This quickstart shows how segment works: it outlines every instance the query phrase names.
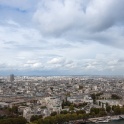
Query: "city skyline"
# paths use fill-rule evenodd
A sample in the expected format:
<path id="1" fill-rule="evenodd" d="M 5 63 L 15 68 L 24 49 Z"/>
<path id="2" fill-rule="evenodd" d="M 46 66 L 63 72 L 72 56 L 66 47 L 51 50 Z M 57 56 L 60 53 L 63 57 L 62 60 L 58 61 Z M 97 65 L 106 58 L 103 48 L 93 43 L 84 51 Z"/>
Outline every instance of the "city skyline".
<path id="1" fill-rule="evenodd" d="M 124 9 L 124 0 L 103 0 L 38 0 L 0 0 L 0 54 L 1 58 L 0 65 L 0 75 L 7 75 L 11 74 L 18 75 L 123 75 L 124 71 Z"/>

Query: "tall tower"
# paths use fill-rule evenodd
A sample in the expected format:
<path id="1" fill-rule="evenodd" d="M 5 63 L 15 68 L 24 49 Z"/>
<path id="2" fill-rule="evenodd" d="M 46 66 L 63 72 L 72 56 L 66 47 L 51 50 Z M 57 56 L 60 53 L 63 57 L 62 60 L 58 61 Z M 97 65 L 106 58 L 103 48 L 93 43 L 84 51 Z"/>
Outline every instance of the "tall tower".
<path id="1" fill-rule="evenodd" d="M 14 80 L 14 74 L 11 74 L 10 77 L 10 82 L 13 82 Z"/>

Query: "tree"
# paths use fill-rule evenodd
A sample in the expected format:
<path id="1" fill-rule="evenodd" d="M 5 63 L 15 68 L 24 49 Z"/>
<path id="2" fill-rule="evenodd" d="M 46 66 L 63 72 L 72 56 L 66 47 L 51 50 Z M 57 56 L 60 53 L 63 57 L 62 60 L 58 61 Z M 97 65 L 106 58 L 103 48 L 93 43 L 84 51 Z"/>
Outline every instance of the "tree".
<path id="1" fill-rule="evenodd" d="M 121 97 L 115 94 L 112 94 L 111 97 L 113 99 L 121 99 Z"/>
<path id="2" fill-rule="evenodd" d="M 18 107 L 17 106 L 13 106 L 11 110 L 14 114 L 18 114 Z"/>
<path id="3" fill-rule="evenodd" d="M 106 106 L 106 110 L 109 114 L 111 110 L 111 107 L 108 105 Z"/>
<path id="4" fill-rule="evenodd" d="M 72 111 L 74 110 L 74 106 L 72 105 L 70 105 L 69 110 Z"/>
<path id="5" fill-rule="evenodd" d="M 101 102 L 99 100 L 99 106 L 101 106 Z"/>
<path id="6" fill-rule="evenodd" d="M 62 109 L 64 109 L 64 99 L 62 102 Z"/>
<path id="7" fill-rule="evenodd" d="M 81 108 L 87 105 L 87 103 L 85 101 L 84 103 L 74 104 L 72 105 L 77 108 Z"/>
<path id="8" fill-rule="evenodd" d="M 50 114 L 52 116 L 53 116 L 57 115 L 57 111 L 56 113 L 55 111 Z"/>
<path id="9" fill-rule="evenodd" d="M 90 113 L 91 117 L 95 117 L 95 113 L 93 112 Z"/>
<path id="10" fill-rule="evenodd" d="M 96 95 L 95 94 L 91 94 L 91 97 L 93 100 L 94 105 L 96 102 Z"/>
<path id="11" fill-rule="evenodd" d="M 113 112 L 116 106 L 114 104 L 112 107 Z"/>
<path id="12" fill-rule="evenodd" d="M 32 122 L 41 118 L 42 118 L 42 115 L 32 115 L 30 119 L 31 123 Z"/>
<path id="13" fill-rule="evenodd" d="M 91 108 L 90 111 L 90 113 L 94 112 L 95 114 L 99 114 L 100 109 L 98 108 Z"/>
<path id="14" fill-rule="evenodd" d="M 108 114 L 104 111 L 100 111 L 99 114 L 99 116 L 106 116 Z"/>
<path id="15" fill-rule="evenodd" d="M 102 103 L 102 108 L 104 108 L 104 103 Z"/>
<path id="16" fill-rule="evenodd" d="M 67 99 L 67 96 L 65 102 L 63 99 L 62 106 L 62 107 L 66 106 L 70 106 L 71 105 L 71 101 L 70 103 Z"/>
<path id="17" fill-rule="evenodd" d="M 116 106 L 114 109 L 114 113 L 117 115 L 121 114 L 121 110 L 119 106 Z"/>
<path id="18" fill-rule="evenodd" d="M 121 114 L 124 114 L 124 107 L 122 107 L 121 110 Z"/>
<path id="19" fill-rule="evenodd" d="M 38 119 L 37 124 L 44 124 L 43 121 L 44 123 L 43 119 Z"/>
<path id="20" fill-rule="evenodd" d="M 89 116 L 89 114 L 83 114 L 83 119 L 87 120 Z"/>
<path id="21" fill-rule="evenodd" d="M 103 108 L 91 108 L 90 113 L 91 117 L 93 112 L 95 115 L 96 116 L 102 116 L 106 115 L 105 109 Z"/>
<path id="22" fill-rule="evenodd" d="M 85 114 L 86 112 L 83 110 L 78 110 L 80 111 L 76 111 L 77 115 L 81 114 Z"/>
<path id="23" fill-rule="evenodd" d="M 65 110 L 63 111 L 61 111 L 60 114 L 65 114 L 69 113 Z"/>
<path id="24" fill-rule="evenodd" d="M 53 93 L 53 87 L 50 87 L 50 88 Z"/>
<path id="25" fill-rule="evenodd" d="M 0 124 L 26 124 L 27 123 L 26 119 L 22 117 L 17 117 L 19 118 L 9 118 L 0 120 Z"/>

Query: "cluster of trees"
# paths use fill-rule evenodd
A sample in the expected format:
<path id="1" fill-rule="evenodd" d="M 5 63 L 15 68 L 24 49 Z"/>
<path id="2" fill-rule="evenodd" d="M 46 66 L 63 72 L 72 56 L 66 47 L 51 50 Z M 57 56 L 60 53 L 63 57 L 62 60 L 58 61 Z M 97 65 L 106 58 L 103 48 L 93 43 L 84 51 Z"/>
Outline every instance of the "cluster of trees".
<path id="1" fill-rule="evenodd" d="M 90 117 L 95 117 L 106 116 L 107 114 L 107 113 L 104 108 L 91 108 L 90 112 L 89 114 L 85 114 L 87 113 L 83 110 L 80 110 L 75 112 L 73 111 L 69 112 L 65 110 L 63 111 L 59 114 L 52 114 L 52 116 L 47 117 L 43 119 L 44 118 L 39 119 L 36 121 L 34 122 L 37 124 L 54 124 L 56 123 L 61 124 L 65 122 L 73 121 L 74 120 L 83 119 L 85 120 L 89 118 Z"/>
<path id="2" fill-rule="evenodd" d="M 13 108 L 8 108 L 9 112 L 13 113 L 14 114 L 18 114 L 16 115 L 20 114 L 18 110 L 18 107 L 16 106 L 11 107 Z"/>
<path id="3" fill-rule="evenodd" d="M 64 110 L 59 113 L 61 114 L 65 114 L 70 113 L 66 110 Z"/>
<path id="4" fill-rule="evenodd" d="M 55 111 L 51 113 L 51 116 L 53 116 L 57 115 L 57 112 Z"/>
<path id="5" fill-rule="evenodd" d="M 103 108 L 91 108 L 90 113 L 91 116 L 94 117 L 100 117 L 108 115 L 107 114 L 106 110 Z"/>
<path id="6" fill-rule="evenodd" d="M 0 119 L 0 124 L 26 124 L 27 122 L 25 118 L 21 117 L 16 117 L 18 118 L 12 118 Z"/>
<path id="7" fill-rule="evenodd" d="M 104 108 L 104 106 L 101 108 L 92 108 L 91 107 L 90 112 L 89 114 L 85 114 L 87 113 L 83 110 L 74 111 L 76 110 L 73 108 L 79 108 L 83 107 L 87 105 L 87 103 L 78 104 L 78 105 L 71 103 L 66 99 L 66 100 L 62 102 L 62 107 L 63 109 L 66 105 L 67 106 L 69 107 L 69 111 L 67 111 L 65 110 L 60 112 L 60 114 L 57 114 L 57 112 L 53 112 L 49 117 L 43 118 L 41 117 L 43 116 L 32 116 L 31 118 L 31 122 L 34 122 L 36 124 L 54 124 L 58 123 L 59 124 L 64 124 L 62 123 L 67 122 L 80 119 L 85 119 L 85 120 L 89 118 L 96 117 L 100 117 L 105 116 L 109 114 L 111 115 L 112 114 L 116 115 L 123 114 L 124 114 L 124 106 L 120 108 L 119 106 L 111 106 L 113 107 L 109 106 L 106 102 L 106 108 Z M 96 101 L 96 99 L 101 95 L 103 94 L 101 93 L 97 93 L 99 94 L 91 94 L 92 99 L 93 99 L 95 103 Z M 101 104 L 100 102 L 99 104 Z"/>
<path id="8" fill-rule="evenodd" d="M 14 106 L 11 108 L 8 107 L 0 108 L 0 112 L 3 114 L 0 115 L 0 119 L 9 118 L 10 118 L 14 117 L 12 118 L 17 117 L 21 114 L 18 110 L 18 107 L 16 106 Z"/>
<path id="9" fill-rule="evenodd" d="M 0 116 L 0 124 L 26 124 L 27 123 L 26 119 L 20 116 L 21 113 L 18 111 L 18 107 L 17 106 L 13 106 L 12 108 L 7 107 L 3 108 L 0 108 L 0 110 L 2 114 Z"/>
<path id="10" fill-rule="evenodd" d="M 96 102 L 96 95 L 95 94 L 91 94 L 91 97 L 93 100 L 94 105 Z"/>
<path id="11" fill-rule="evenodd" d="M 116 100 L 117 99 L 121 99 L 121 97 L 115 94 L 113 94 L 112 93 L 111 98 Z"/>
<path id="12" fill-rule="evenodd" d="M 32 122 L 37 120 L 43 117 L 41 116 L 43 115 L 33 115 L 32 117 L 31 115 L 30 121 Z"/>
<path id="13" fill-rule="evenodd" d="M 107 103 L 106 106 L 106 112 L 109 113 L 110 113 L 112 109 L 111 110 L 111 105 L 110 107 Z"/>
<path id="14" fill-rule="evenodd" d="M 107 114 L 106 110 L 103 108 L 91 108 L 90 112 L 89 114 L 85 114 L 87 113 L 83 110 L 81 110 L 74 112 L 75 111 L 70 112 L 66 111 L 62 111 L 60 114 L 52 116 L 47 117 L 43 119 L 43 118 L 40 119 L 34 122 L 37 124 L 54 124 L 56 123 L 61 124 L 65 122 L 73 121 L 74 120 L 83 119 L 85 120 L 89 118 L 90 117 L 99 117 L 106 116 Z"/>
<path id="15" fill-rule="evenodd" d="M 86 102 L 77 104 L 72 103 L 68 101 L 67 102 L 67 97 L 65 101 L 63 100 L 62 104 L 62 108 L 63 110 L 65 106 L 69 106 L 69 108 L 72 106 L 76 108 L 81 108 L 87 105 L 87 103 Z"/>
<path id="16" fill-rule="evenodd" d="M 95 104 L 97 99 L 99 99 L 100 96 L 104 94 L 101 92 L 100 93 L 96 93 L 95 95 L 95 93 L 91 94 L 91 98 L 93 99 L 93 103 Z"/>
<path id="17" fill-rule="evenodd" d="M 71 114 L 76 113 L 77 115 L 80 114 L 85 114 L 87 113 L 83 110 L 79 110 L 75 112 L 74 111 L 70 112 L 65 110 L 63 111 L 61 111 L 60 114 L 68 114 L 73 113 Z"/>
<path id="18" fill-rule="evenodd" d="M 65 106 L 70 106 L 72 103 L 68 101 L 67 102 L 67 97 L 65 101 L 63 99 L 62 104 L 62 108 L 63 110 Z"/>
<path id="19" fill-rule="evenodd" d="M 117 106 L 115 105 L 112 106 L 112 107 L 108 105 L 106 107 L 106 111 L 108 114 L 117 115 L 124 114 L 124 106 L 122 107 L 121 108 L 118 104 Z"/>
<path id="20" fill-rule="evenodd" d="M 124 105 L 123 107 L 117 106 L 112 106 L 112 108 L 113 114 L 117 115 L 124 114 Z"/>
<path id="21" fill-rule="evenodd" d="M 82 114 L 72 113 L 68 113 L 66 114 L 61 114 L 53 116 L 50 116 L 43 119 L 40 119 L 36 122 L 34 123 L 39 124 L 58 124 L 56 123 L 60 124 L 64 124 L 62 123 L 67 122 L 80 119 L 87 119 L 89 115 L 87 114 Z"/>
<path id="22" fill-rule="evenodd" d="M 124 106 L 122 107 L 116 106 L 112 106 L 112 107 L 107 104 L 106 106 L 106 110 L 105 108 L 91 108 L 90 112 L 89 114 L 85 114 L 87 113 L 83 110 L 81 110 L 74 112 L 72 108 L 73 108 L 72 104 L 70 107 L 72 107 L 71 110 L 73 111 L 67 111 L 65 110 L 60 112 L 60 114 L 58 114 L 55 112 L 51 113 L 51 116 L 47 117 L 43 119 L 42 117 L 39 119 L 40 118 L 32 120 L 35 121 L 36 124 L 54 124 L 56 123 L 61 124 L 65 122 L 73 121 L 74 120 L 83 119 L 85 120 L 89 118 L 96 117 L 100 117 L 105 116 L 109 114 L 117 115 L 122 114 L 124 114 Z"/>
<path id="23" fill-rule="evenodd" d="M 76 108 L 81 108 L 86 106 L 87 104 L 85 101 L 84 103 L 74 104 L 73 106 Z"/>

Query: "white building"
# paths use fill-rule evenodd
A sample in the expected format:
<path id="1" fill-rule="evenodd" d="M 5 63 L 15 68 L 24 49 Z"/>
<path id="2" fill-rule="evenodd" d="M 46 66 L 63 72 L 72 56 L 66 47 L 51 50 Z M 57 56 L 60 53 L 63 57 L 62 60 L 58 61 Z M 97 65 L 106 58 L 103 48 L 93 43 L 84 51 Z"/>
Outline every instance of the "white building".
<path id="1" fill-rule="evenodd" d="M 58 113 L 60 113 L 61 109 L 62 111 L 62 105 L 61 107 L 62 103 L 62 102 L 59 97 L 47 97 L 45 98 L 46 104 L 46 105 L 48 109 L 50 112 L 51 114 L 54 110 L 55 111 Z"/>

